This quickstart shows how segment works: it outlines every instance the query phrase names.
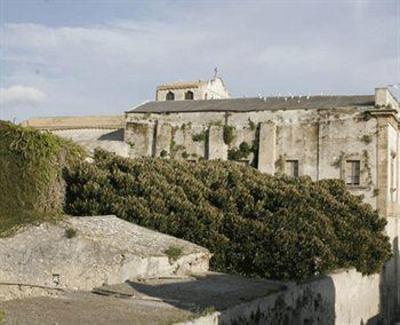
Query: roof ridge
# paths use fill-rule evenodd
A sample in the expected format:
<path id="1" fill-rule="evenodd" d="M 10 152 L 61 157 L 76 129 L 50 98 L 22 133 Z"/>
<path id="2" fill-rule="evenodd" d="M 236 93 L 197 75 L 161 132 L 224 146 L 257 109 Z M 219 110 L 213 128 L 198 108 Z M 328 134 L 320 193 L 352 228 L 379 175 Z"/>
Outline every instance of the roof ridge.
<path id="1" fill-rule="evenodd" d="M 314 96 L 303 96 L 263 97 L 227 98 L 223 99 L 201 100 L 162 101 L 153 101 L 137 107 L 133 110 L 127 112 L 139 113 L 154 112 L 152 113 L 181 112 L 189 112 L 212 111 L 216 112 L 231 111 L 241 112 L 252 111 L 305 109 L 317 109 L 353 107 L 366 106 L 374 106 L 375 102 L 375 95 L 318 95 Z"/>

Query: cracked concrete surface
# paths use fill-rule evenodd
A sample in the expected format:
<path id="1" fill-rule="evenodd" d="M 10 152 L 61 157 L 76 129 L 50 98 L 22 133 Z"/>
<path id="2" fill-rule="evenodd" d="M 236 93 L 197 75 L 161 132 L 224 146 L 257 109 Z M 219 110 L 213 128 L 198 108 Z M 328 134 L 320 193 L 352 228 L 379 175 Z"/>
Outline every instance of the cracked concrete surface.
<path id="1" fill-rule="evenodd" d="M 0 300 L 7 300 L 23 296 L 47 294 L 53 289 L 82 290 L 91 290 L 104 284 L 120 283 L 130 279 L 159 276 L 180 275 L 207 271 L 211 255 L 208 250 L 189 242 L 156 232 L 119 219 L 114 216 L 102 216 L 98 217 L 68 217 L 58 224 L 45 223 L 38 226 L 29 226 L 21 230 L 12 237 L 0 239 Z M 171 260 L 164 251 L 171 247 L 179 247 L 182 251 L 181 255 L 175 260 Z M 70 238 L 65 234 L 68 227 L 73 229 L 77 232 Z"/>

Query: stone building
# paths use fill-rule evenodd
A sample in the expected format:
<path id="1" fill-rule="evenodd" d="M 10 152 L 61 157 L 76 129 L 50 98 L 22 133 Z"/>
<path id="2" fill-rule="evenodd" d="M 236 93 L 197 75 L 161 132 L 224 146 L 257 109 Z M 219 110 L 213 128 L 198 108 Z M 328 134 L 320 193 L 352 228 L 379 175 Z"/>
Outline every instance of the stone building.
<path id="1" fill-rule="evenodd" d="M 156 94 L 156 101 L 200 100 L 221 99 L 230 98 L 227 90 L 222 79 L 216 76 L 208 81 L 196 80 L 198 81 L 180 82 L 175 82 L 161 85 L 157 87 Z"/>
<path id="2" fill-rule="evenodd" d="M 387 88 L 377 88 L 374 95 L 356 96 L 323 96 L 221 99 L 211 100 L 156 101 L 145 103 L 126 113 L 125 141 L 131 146 L 130 153 L 132 157 L 147 156 L 190 160 L 207 159 L 235 160 L 242 164 L 249 164 L 268 174 L 285 173 L 295 177 L 305 175 L 309 176 L 314 180 L 333 178 L 343 179 L 354 194 L 361 195 L 388 220 L 387 233 L 392 241 L 395 258 L 388 262 L 382 275 L 382 299 L 388 303 L 382 304 L 383 314 L 394 315 L 400 301 L 398 243 L 400 209 L 399 202 L 400 133 L 399 128 L 400 107 L 399 102 Z"/>
<path id="3" fill-rule="evenodd" d="M 96 124 L 78 118 L 67 122 L 62 126 L 52 120 L 31 120 L 25 123 L 39 128 L 51 130 L 59 135 L 80 140 L 84 145 L 96 128 L 102 135 L 89 143 L 91 148 L 100 143 L 103 147 L 108 143 L 118 147 L 117 153 L 124 156 L 136 157 L 145 156 L 190 160 L 194 162 L 200 159 L 227 159 L 251 166 L 269 174 L 286 173 L 294 177 L 306 175 L 315 180 L 334 178 L 343 179 L 354 194 L 361 195 L 388 221 L 386 230 L 392 242 L 395 257 L 387 263 L 382 274 L 381 311 L 388 320 L 400 310 L 400 264 L 398 239 L 399 235 L 400 199 L 399 179 L 400 157 L 400 102 L 387 88 L 376 88 L 375 94 L 358 96 L 302 96 L 255 98 L 230 98 L 221 78 L 216 77 L 206 82 L 199 81 L 162 85 L 157 88 L 155 101 L 145 103 L 125 112 L 125 119 L 106 130 L 107 119 Z"/>
<path id="4" fill-rule="evenodd" d="M 264 172 L 272 174 L 281 172 L 296 176 L 308 175 L 314 180 L 329 178 L 342 178 L 355 194 L 364 194 L 366 201 L 388 216 L 396 214 L 399 197 L 398 185 L 399 151 L 399 134 L 398 129 L 399 101 L 385 88 L 377 88 L 375 95 L 357 96 L 321 96 L 299 97 L 243 98 L 212 100 L 157 101 L 145 103 L 126 113 L 125 142 L 130 144 L 130 157 L 147 156 L 190 160 L 207 159 L 235 160 L 242 164 L 249 164 Z"/>
<path id="5" fill-rule="evenodd" d="M 95 148 L 99 147 L 117 154 L 121 156 L 129 156 L 129 145 L 124 142 L 124 136 L 125 120 L 123 115 L 118 116 L 79 116 L 57 117 L 35 118 L 27 120 L 20 124 L 36 128 L 45 131 L 49 131 L 61 137 L 75 141 L 87 149 L 90 153 L 94 152 Z"/>

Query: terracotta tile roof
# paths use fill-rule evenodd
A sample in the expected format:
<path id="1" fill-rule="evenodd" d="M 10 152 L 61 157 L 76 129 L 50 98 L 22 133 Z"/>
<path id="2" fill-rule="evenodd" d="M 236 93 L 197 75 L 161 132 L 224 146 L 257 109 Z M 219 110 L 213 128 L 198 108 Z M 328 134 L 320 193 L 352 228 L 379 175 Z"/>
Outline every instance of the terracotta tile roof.
<path id="1" fill-rule="evenodd" d="M 344 107 L 369 106 L 374 106 L 376 98 L 372 95 L 365 95 L 363 96 L 357 95 L 355 96 L 326 96 L 296 97 L 270 97 L 265 99 L 259 98 L 240 98 L 226 99 L 204 100 L 161 101 L 147 102 L 127 112 L 130 113 L 161 113 L 184 112 L 240 112 L 255 111 L 292 109 L 324 109 Z"/>

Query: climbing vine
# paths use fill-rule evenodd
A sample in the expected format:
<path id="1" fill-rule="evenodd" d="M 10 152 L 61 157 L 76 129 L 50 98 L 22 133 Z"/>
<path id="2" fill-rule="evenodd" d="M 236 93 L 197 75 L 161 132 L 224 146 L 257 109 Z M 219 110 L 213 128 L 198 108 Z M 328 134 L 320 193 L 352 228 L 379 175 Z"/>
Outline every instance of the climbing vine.
<path id="1" fill-rule="evenodd" d="M 232 143 L 236 136 L 236 131 L 234 127 L 230 125 L 226 124 L 225 124 L 223 128 L 223 138 L 224 142 L 226 145 L 230 145 Z"/>

